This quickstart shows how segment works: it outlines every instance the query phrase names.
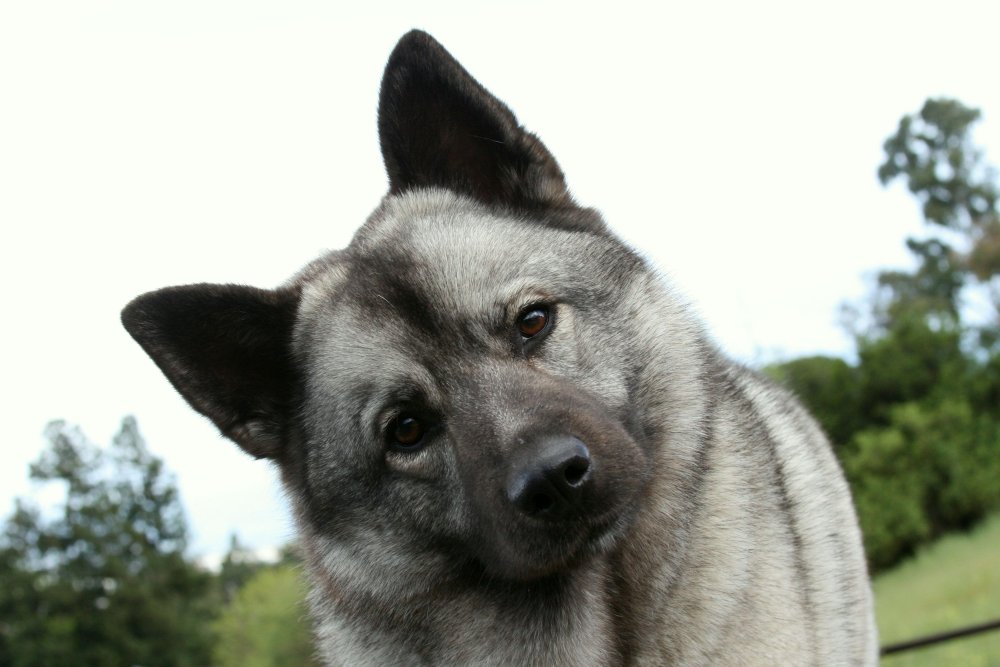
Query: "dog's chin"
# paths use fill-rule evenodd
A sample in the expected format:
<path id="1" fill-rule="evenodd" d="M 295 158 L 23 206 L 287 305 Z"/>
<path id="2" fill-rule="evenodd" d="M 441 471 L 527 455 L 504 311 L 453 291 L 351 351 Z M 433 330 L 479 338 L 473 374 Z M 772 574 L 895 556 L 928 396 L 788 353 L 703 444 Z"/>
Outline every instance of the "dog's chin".
<path id="1" fill-rule="evenodd" d="M 631 523 L 631 513 L 617 512 L 590 521 L 567 524 L 554 524 L 543 529 L 523 530 L 504 544 L 489 546 L 484 542 L 478 558 L 485 570 L 494 577 L 515 582 L 529 582 L 569 572 L 584 566 L 593 559 L 612 551 L 628 530 Z"/>

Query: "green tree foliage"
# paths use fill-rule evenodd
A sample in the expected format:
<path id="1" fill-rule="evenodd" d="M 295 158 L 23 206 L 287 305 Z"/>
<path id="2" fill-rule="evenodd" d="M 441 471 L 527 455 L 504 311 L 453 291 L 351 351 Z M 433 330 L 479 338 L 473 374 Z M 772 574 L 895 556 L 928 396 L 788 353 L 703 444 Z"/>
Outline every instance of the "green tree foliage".
<path id="1" fill-rule="evenodd" d="M 857 342 L 859 362 L 857 370 L 860 395 L 860 413 L 855 423 L 861 426 L 882 425 L 888 422 L 889 412 L 893 406 L 904 402 L 932 400 L 951 393 L 962 384 L 970 372 L 969 361 L 962 349 L 960 332 L 956 328 L 936 329 L 925 319 L 913 316 L 895 318 L 886 329 L 878 334 L 859 337 Z"/>
<path id="2" fill-rule="evenodd" d="M 956 99 L 928 99 L 918 113 L 903 116 L 894 135 L 884 142 L 885 160 L 878 170 L 879 180 L 885 185 L 897 178 L 905 178 L 908 187 L 921 204 L 926 222 L 961 231 L 970 230 L 995 216 L 998 197 L 998 190 L 992 170 L 986 165 L 982 151 L 973 144 L 970 130 L 981 117 L 981 111 L 967 107 Z"/>
<path id="3" fill-rule="evenodd" d="M 921 262 L 921 269 L 913 276 L 914 280 L 943 278 L 938 287 L 942 293 L 950 291 L 949 282 L 956 277 L 975 279 L 990 284 L 995 303 L 1000 307 L 1000 290 L 995 279 L 1000 275 L 1000 214 L 997 207 L 1000 196 L 995 170 L 987 164 L 983 152 L 973 144 L 972 129 L 981 116 L 980 112 L 952 99 L 928 99 L 918 113 L 903 116 L 896 131 L 884 144 L 885 159 L 878 171 L 880 181 L 885 185 L 898 178 L 905 179 L 908 187 L 920 203 L 925 221 L 933 226 L 957 233 L 963 247 L 959 253 L 944 241 L 917 242 L 910 240 L 911 248 Z M 929 297 L 934 292 L 925 285 L 920 298 Z M 930 243 L 932 247 L 920 247 L 922 243 Z"/>
<path id="4" fill-rule="evenodd" d="M 902 178 L 919 202 L 930 233 L 926 238 L 906 240 L 917 268 L 881 272 L 867 309 L 867 328 L 855 331 L 858 361 L 855 365 L 821 356 L 795 360 L 769 368 L 769 374 L 795 391 L 812 410 L 835 444 L 853 490 L 870 561 L 875 569 L 885 568 L 945 531 L 965 528 L 1000 504 L 1000 339 L 997 322 L 971 324 L 963 320 L 963 294 L 971 285 L 995 280 L 1000 273 L 1000 234 L 998 230 L 996 175 L 972 140 L 970 132 L 981 114 L 954 100 L 930 99 L 918 113 L 902 117 L 897 132 L 884 143 L 885 159 L 877 174 L 884 185 Z"/>
<path id="5" fill-rule="evenodd" d="M 282 564 L 259 570 L 237 593 L 216 624 L 218 640 L 215 651 L 215 664 L 221 667 L 283 667 L 287 665 L 303 666 L 314 665 L 312 642 L 304 606 L 305 588 L 297 565 Z"/>
<path id="6" fill-rule="evenodd" d="M 956 327 L 959 320 L 959 296 L 965 281 L 965 273 L 955 252 L 949 244 L 940 239 L 932 238 L 924 240 L 908 239 L 906 245 L 918 261 L 918 267 L 914 272 L 896 271 L 883 271 L 878 275 L 876 292 L 872 309 L 877 331 L 884 332 L 900 320 L 920 318 L 939 329 Z"/>
<path id="7" fill-rule="evenodd" d="M 188 531 L 177 491 L 162 462 L 148 452 L 134 419 L 126 418 L 107 451 L 90 444 L 79 431 L 62 422 L 52 422 L 45 431 L 49 446 L 30 470 L 31 478 L 41 484 L 59 487 L 65 496 L 56 508 L 42 508 L 21 499 L 6 523 L 0 543 L 0 664 L 14 667 L 48 665 L 92 667 L 207 665 L 211 654 L 210 623 L 218 610 L 211 576 L 184 559 Z"/>
<path id="8" fill-rule="evenodd" d="M 870 560 L 876 568 L 888 566 L 912 552 L 915 546 L 949 530 L 966 527 L 1000 504 L 1000 446 L 1000 429 L 995 421 L 975 414 L 968 403 L 960 399 L 945 399 L 935 404 L 903 403 L 892 408 L 889 426 L 863 430 L 856 434 L 852 454 L 845 462 L 846 472 L 851 483 L 862 524 L 866 548 Z"/>

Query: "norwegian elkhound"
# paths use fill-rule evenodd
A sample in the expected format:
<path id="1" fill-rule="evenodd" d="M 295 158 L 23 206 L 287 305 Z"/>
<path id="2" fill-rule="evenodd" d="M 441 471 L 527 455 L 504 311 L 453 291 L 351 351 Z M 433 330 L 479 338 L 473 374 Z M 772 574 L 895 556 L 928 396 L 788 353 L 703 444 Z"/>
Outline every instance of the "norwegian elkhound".
<path id="1" fill-rule="evenodd" d="M 848 488 L 824 436 L 803 408 L 785 392 L 721 356 L 683 305 L 640 256 L 611 233 L 596 211 L 576 205 L 548 149 L 426 33 L 404 35 L 390 57 L 381 86 L 378 125 L 390 191 L 347 248 L 316 260 L 279 289 L 203 284 L 163 289 L 139 297 L 123 310 L 123 323 L 188 402 L 250 454 L 276 462 L 291 501 L 311 582 L 310 600 L 320 654 L 331 665 L 858 665 L 876 662 L 876 637 L 865 560 Z"/>

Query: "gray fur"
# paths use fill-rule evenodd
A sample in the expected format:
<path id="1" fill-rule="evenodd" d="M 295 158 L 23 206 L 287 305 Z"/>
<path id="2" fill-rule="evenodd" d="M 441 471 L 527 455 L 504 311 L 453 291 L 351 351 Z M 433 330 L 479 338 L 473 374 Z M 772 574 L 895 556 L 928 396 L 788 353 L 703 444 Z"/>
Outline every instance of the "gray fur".
<path id="1" fill-rule="evenodd" d="M 874 665 L 877 651 L 871 596 L 857 524 L 844 478 L 822 432 L 791 395 L 721 356 L 678 298 L 640 257 L 609 232 L 594 211 L 575 207 L 552 156 L 428 36 L 413 32 L 402 40 L 388 66 L 379 119 L 391 182 L 390 193 L 347 248 L 319 259 L 270 297 L 210 285 L 142 296 L 124 311 L 125 324 L 186 398 L 249 452 L 275 460 L 292 502 L 311 585 L 310 600 L 320 655 L 331 665 Z M 569 439 L 588 448 L 587 472 L 565 514 L 514 507 L 512 479 L 536 470 L 547 446 Z M 205 334 L 169 326 L 190 291 L 261 314 L 246 328 L 208 341 L 228 361 L 217 369 L 198 355 Z M 257 402 L 217 378 L 252 372 L 253 356 L 232 351 L 248 341 L 291 369 L 288 381 L 274 388 L 254 375 Z M 413 145 L 392 137 L 408 132 L 410 75 L 418 78 L 432 103 L 424 121 L 439 144 Z M 401 413 L 415 414 L 430 429 L 415 452 L 392 447 L 386 435 Z M 542 303 L 555 324 L 534 343 L 515 333 L 520 312 Z M 503 156 L 481 144 L 459 145 L 464 112 L 471 126 L 496 132 Z M 438 119 L 437 100 L 454 93 L 462 111 L 457 119 Z M 276 321 L 282 337 L 257 331 Z"/>

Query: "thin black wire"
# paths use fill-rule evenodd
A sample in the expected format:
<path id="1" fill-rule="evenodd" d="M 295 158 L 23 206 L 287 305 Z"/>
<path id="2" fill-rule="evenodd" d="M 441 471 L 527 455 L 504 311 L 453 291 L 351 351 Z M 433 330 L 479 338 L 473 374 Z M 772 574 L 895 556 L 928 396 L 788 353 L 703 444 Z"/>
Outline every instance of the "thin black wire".
<path id="1" fill-rule="evenodd" d="M 882 656 L 918 648 L 947 641 L 994 630 L 1000 629 L 1000 618 L 988 622 L 922 637 L 884 646 L 879 650 Z"/>

